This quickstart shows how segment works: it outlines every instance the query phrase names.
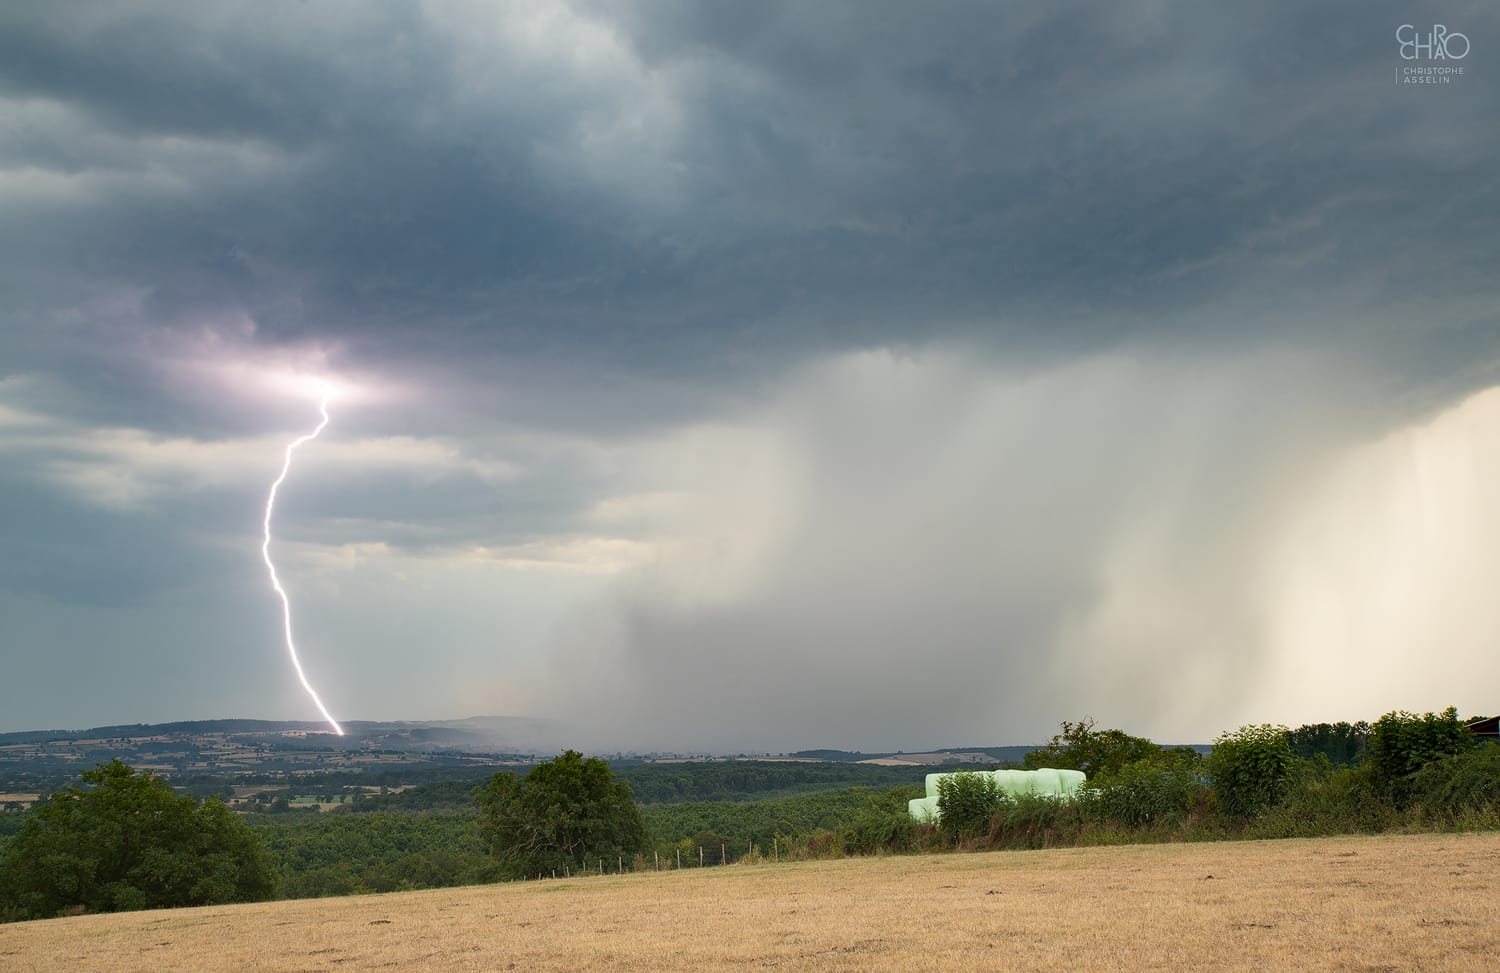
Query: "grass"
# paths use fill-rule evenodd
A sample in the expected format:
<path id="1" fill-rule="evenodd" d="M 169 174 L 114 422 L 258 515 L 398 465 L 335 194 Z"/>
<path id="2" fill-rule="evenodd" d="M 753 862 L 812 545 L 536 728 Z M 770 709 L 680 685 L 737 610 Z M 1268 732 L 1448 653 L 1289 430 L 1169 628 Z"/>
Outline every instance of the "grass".
<path id="1" fill-rule="evenodd" d="M 786 970 L 1197 970 L 1459 971 L 1500 969 L 1500 924 L 1494 904 L 1500 888 L 1500 833 L 1183 844 L 816 861 L 476 887 L 374 896 L 70 918 L 0 926 L 0 968 L 10 971 L 179 969 L 293 971 L 388 970 L 685 970 L 771 968 Z"/>

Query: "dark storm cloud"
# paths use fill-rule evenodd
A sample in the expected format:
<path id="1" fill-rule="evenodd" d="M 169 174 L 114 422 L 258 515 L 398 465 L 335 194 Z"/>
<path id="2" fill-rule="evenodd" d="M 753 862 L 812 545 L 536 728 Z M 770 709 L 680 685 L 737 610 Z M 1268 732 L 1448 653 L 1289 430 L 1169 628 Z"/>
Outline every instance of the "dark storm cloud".
<path id="1" fill-rule="evenodd" d="M 149 440 L 117 429 L 95 429 L 63 421 L 38 419 L 24 411 L 7 412 L 4 407 L 20 400 L 39 407 L 58 400 L 46 389 L 15 390 L 0 382 L 0 414 L 0 438 L 6 459 L 0 470 L 0 509 L 6 510 L 6 555 L 0 563 L 0 592 L 51 605 L 65 613 L 77 605 L 116 608 L 139 605 L 205 576 L 242 576 L 246 559 L 222 542 L 252 528 L 259 487 L 205 490 L 179 466 L 135 468 L 120 459 L 149 447 Z"/>
<path id="2" fill-rule="evenodd" d="M 483 546 L 508 547 L 566 534 L 580 529 L 578 513 L 609 488 L 583 473 L 558 468 L 558 464 L 543 464 L 501 484 L 461 471 L 433 474 L 417 469 L 388 472 L 378 478 L 342 476 L 310 470 L 303 476 L 298 495 L 285 503 L 285 515 L 299 523 L 294 539 L 334 545 L 378 542 L 416 552 Z"/>
<path id="3" fill-rule="evenodd" d="M 1155 334 L 1205 336 L 1193 312 L 1216 299 L 1256 296 L 1260 328 L 1311 292 L 1345 315 L 1377 316 L 1432 294 L 1489 287 L 1483 245 L 1496 230 L 1494 88 L 1479 79 L 1438 99 L 1397 88 L 1394 23 L 1418 15 L 1395 5 L 1265 6 L 1227 11 L 1195 5 L 754 5 L 581 6 L 623 45 L 623 65 L 540 53 L 500 28 L 523 8 L 279 7 L 275 16 L 185 7 L 12 9 L 6 20 L 0 70 L 5 93 L 66 110 L 11 145 L 12 162 L 59 174 L 140 173 L 163 164 L 194 183 L 184 192 L 130 181 L 123 192 L 24 204 L 35 217 L 7 233 L 13 289 L 41 262 L 55 281 L 41 303 L 56 306 L 75 283 L 139 288 L 149 326 L 180 324 L 232 309 L 251 314 L 263 342 L 345 333 L 374 355 L 413 355 L 440 362 L 475 355 L 594 363 L 662 374 L 739 370 L 809 351 L 979 333 L 1067 351 Z M 557 168 L 556 157 L 589 157 L 588 126 L 636 110 L 649 95 L 670 105 L 641 135 L 598 163 L 626 174 L 613 183 L 586 165 Z M 1442 202 L 1414 189 L 1412 172 L 1424 168 L 1444 181 Z M 1461 14 L 1474 37 L 1497 23 L 1492 12 L 1470 5 Z M 204 159 L 173 158 L 175 139 L 202 140 Z"/>
<path id="4" fill-rule="evenodd" d="M 95 606 L 147 602 L 184 576 L 250 578 L 227 566 L 256 532 L 253 514 L 281 441 L 254 438 L 305 424 L 304 400 L 247 410 L 213 383 L 169 381 L 176 363 L 305 351 L 335 372 L 405 380 L 422 395 L 345 411 L 285 502 L 287 540 L 323 549 L 383 544 L 412 559 L 480 548 L 547 558 L 572 541 L 641 542 L 667 564 L 625 577 L 594 630 L 561 639 L 576 667 L 693 692 L 725 673 L 767 696 L 799 665 L 807 687 L 783 696 L 785 735 L 863 725 L 866 702 L 891 710 L 915 691 L 908 728 L 1016 732 L 1013 724 L 944 721 L 940 701 L 955 693 L 978 713 L 998 673 L 1061 691 L 1054 655 L 1096 664 L 1153 708 L 1179 688 L 1149 681 L 1164 664 L 1183 669 L 1208 625 L 1111 614 L 1107 565 L 1139 530 L 1196 572 L 1159 572 L 1228 617 L 1251 579 L 1211 571 L 1249 544 L 1215 504 L 1242 489 L 1259 525 L 1302 427 L 1378 433 L 1500 379 L 1494 245 L 1500 221 L 1495 41 L 1500 19 L 1492 5 L 1099 3 L 70 4 L 10 6 L 0 11 L 0 373 L 0 406 L 64 424 L 45 444 L 0 430 L 5 494 L 29 514 L 0 591 Z M 746 559 L 776 583 L 725 582 L 717 555 L 671 562 L 671 542 L 715 533 L 740 515 L 738 479 L 789 469 L 783 519 L 798 530 Z M 1403 88 L 1394 30 L 1403 23 L 1445 23 L 1474 40 L 1457 85 Z M 838 370 L 871 348 L 915 355 L 943 349 L 909 389 L 873 390 Z M 1182 402 L 1219 421 L 1142 460 Z M 772 428 L 798 455 L 731 451 L 740 423 Z M 982 403 L 1038 376 L 1047 393 L 1023 399 L 1030 427 Z M 1218 669 L 1219 678 L 1242 678 L 1258 659 L 1246 624 Z M 1268 361 L 1339 370 L 1335 393 Z M 762 715 L 752 702 L 721 714 L 727 731 L 751 733 Z M 1092 642 L 1130 653 L 1159 633 L 1164 646 L 1116 668 Z M 659 497 L 696 486 L 710 501 L 690 517 Z M 676 714 L 683 733 L 718 715 L 718 699 Z M 1057 696 L 1037 692 L 1013 712 L 1055 718 Z M 1201 368 L 1233 390 L 1222 402 L 1184 378 Z M 1158 363 L 1138 385 L 1108 370 L 1136 359 Z M 702 582 L 719 594 L 688 609 L 677 594 Z M 925 652 L 941 672 L 912 679 L 911 652 Z M 803 388 L 802 367 L 830 383 L 826 402 Z M 1138 494 L 1149 487 L 1177 499 L 1165 515 Z M 955 348 L 985 375 L 950 372 Z"/>
<path id="5" fill-rule="evenodd" d="M 790 282 L 815 275 L 910 312 L 903 299 L 968 320 L 1045 305 L 1069 315 L 1055 329 L 1088 331 L 1092 312 L 1157 314 L 1194 308 L 1211 296 L 1276 279 L 1279 293 L 1369 287 L 1366 309 L 1404 293 L 1480 283 L 1492 214 L 1471 222 L 1457 211 L 1494 197 L 1495 185 L 1481 161 L 1494 156 L 1493 86 L 1481 83 L 1444 102 L 1396 98 L 1393 25 L 1418 14 L 1402 6 L 1261 6 L 1232 11 L 1195 5 L 978 5 L 944 8 L 945 16 L 911 5 L 725 8 L 644 4 L 630 30 L 647 57 L 664 65 L 693 63 L 694 154 L 745 214 L 769 211 L 767 237 L 796 237 L 777 278 Z M 1433 163 L 1460 180 L 1436 207 L 1412 190 L 1412 168 Z M 1390 226 L 1405 226 L 1413 238 L 1442 239 L 1437 252 L 1393 254 Z M 1471 5 L 1464 16 L 1479 31 L 1493 15 Z"/>
<path id="6" fill-rule="evenodd" d="M 173 583 L 172 564 L 183 564 L 185 552 L 179 536 L 161 529 L 168 524 L 160 515 L 125 518 L 79 504 L 37 484 L 8 482 L 0 479 L 0 502 L 9 513 L 5 559 L 0 565 L 0 590 L 24 596 L 47 599 L 64 604 L 126 605 Z"/>

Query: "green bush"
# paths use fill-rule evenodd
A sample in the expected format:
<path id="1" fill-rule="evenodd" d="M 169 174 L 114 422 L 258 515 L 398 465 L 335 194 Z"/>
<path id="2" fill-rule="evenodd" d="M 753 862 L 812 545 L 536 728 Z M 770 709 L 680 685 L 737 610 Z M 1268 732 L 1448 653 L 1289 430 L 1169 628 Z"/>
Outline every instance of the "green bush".
<path id="1" fill-rule="evenodd" d="M 938 779 L 939 829 L 952 840 L 971 839 L 989 833 L 991 820 L 1000 809 L 1005 796 L 994 778 L 982 773 L 959 772 L 945 775 Z"/>
<path id="2" fill-rule="evenodd" d="M 911 799 L 923 796 L 923 789 L 917 785 L 892 789 L 869 798 L 863 807 L 853 814 L 841 833 L 844 847 L 852 854 L 869 854 L 881 851 L 911 852 L 919 849 L 919 824 L 912 819 L 908 810 L 908 803 Z"/>
<path id="3" fill-rule="evenodd" d="M 787 857 L 799 859 L 820 859 L 845 857 L 848 851 L 841 832 L 820 829 L 799 842 L 789 838 L 784 843 L 787 849 Z"/>
<path id="4" fill-rule="evenodd" d="M 1419 796 L 1423 787 L 1417 783 L 1417 775 L 1430 764 L 1453 758 L 1475 747 L 1478 742 L 1459 720 L 1456 708 L 1450 707 L 1439 714 L 1429 713 L 1420 716 L 1402 710 L 1384 714 L 1371 728 L 1368 743 L 1369 761 L 1377 791 L 1399 807 L 1406 807 Z"/>
<path id="5" fill-rule="evenodd" d="M 1080 836 L 1090 825 L 1087 815 L 1087 801 L 1064 799 L 1049 795 L 1022 795 L 1004 799 L 992 822 L 988 840 L 989 847 L 1031 849 L 1076 844 Z"/>
<path id="6" fill-rule="evenodd" d="M 1189 755 L 1175 759 L 1144 759 L 1125 764 L 1113 775 L 1104 777 L 1091 785 L 1091 799 L 1087 808 L 1099 819 L 1133 827 L 1180 819 L 1186 814 L 1200 785 L 1197 780 L 1198 757 L 1189 750 Z"/>
<path id="7" fill-rule="evenodd" d="M 1287 738 L 1287 727 L 1263 724 L 1243 726 L 1236 731 L 1220 734 L 1205 764 L 1220 806 L 1228 814 L 1240 817 L 1252 817 L 1277 804 L 1286 793 L 1292 780 L 1296 759 Z"/>
<path id="8" fill-rule="evenodd" d="M 1401 825 L 1400 814 L 1376 793 L 1369 765 L 1352 768 L 1337 766 L 1324 755 L 1311 760 L 1298 761 L 1294 766 L 1286 793 L 1276 805 L 1267 809 L 1251 823 L 1244 833 L 1249 838 L 1313 837 L 1344 834 L 1384 832 Z"/>
<path id="9" fill-rule="evenodd" d="M 1427 809 L 1434 811 L 1454 812 L 1500 806 L 1500 744 L 1487 743 L 1451 756 L 1446 756 L 1428 763 L 1412 777 L 1411 790 Z"/>

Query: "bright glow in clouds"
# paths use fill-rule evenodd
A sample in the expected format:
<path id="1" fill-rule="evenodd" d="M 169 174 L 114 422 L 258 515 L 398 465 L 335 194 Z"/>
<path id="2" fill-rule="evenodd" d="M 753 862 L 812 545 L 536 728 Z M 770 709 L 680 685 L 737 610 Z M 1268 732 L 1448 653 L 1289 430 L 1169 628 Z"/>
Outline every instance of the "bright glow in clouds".
<path id="1" fill-rule="evenodd" d="M 268 570 L 272 586 L 282 601 L 285 640 L 290 658 L 299 680 L 325 719 L 339 735 L 343 735 L 342 728 L 330 714 L 308 680 L 300 663 L 294 642 L 289 597 L 280 582 L 270 555 L 272 513 L 277 492 L 289 473 L 294 450 L 303 444 L 316 438 L 331 420 L 327 408 L 330 390 L 325 386 L 319 405 L 322 419 L 313 431 L 296 439 L 286 447 L 284 461 L 280 474 L 270 487 L 265 508 L 262 556 Z"/>
<path id="2" fill-rule="evenodd" d="M 342 404 L 384 402 L 408 398 L 417 392 L 385 376 L 359 375 L 358 366 L 346 360 L 344 350 L 339 345 L 301 344 L 267 349 L 251 345 L 256 326 L 249 320 L 228 320 L 209 323 L 197 331 L 175 335 L 161 347 L 150 348 L 150 368 L 162 373 L 167 383 L 184 396 L 217 403 L 237 399 L 269 404 L 304 399 L 315 402 L 326 395 Z M 431 395 L 431 389 L 422 389 L 423 395 Z"/>

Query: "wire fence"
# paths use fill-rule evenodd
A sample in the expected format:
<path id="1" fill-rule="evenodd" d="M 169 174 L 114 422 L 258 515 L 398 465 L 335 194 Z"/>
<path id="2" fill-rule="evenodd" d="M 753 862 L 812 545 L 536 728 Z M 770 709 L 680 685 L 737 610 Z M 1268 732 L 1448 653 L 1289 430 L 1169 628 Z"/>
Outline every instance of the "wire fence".
<path id="1" fill-rule="evenodd" d="M 663 856 L 660 851 L 653 851 L 651 856 L 635 855 L 628 859 L 618 855 L 613 863 L 602 857 L 572 865 L 566 863 L 561 870 L 525 876 L 526 880 L 540 880 L 667 871 L 695 868 L 717 867 L 745 861 L 761 861 L 766 857 L 758 843 L 752 843 L 746 853 L 736 858 L 728 855 L 727 844 L 719 844 L 717 848 L 701 845 L 685 854 L 682 847 L 674 848 L 674 854 Z M 781 839 L 773 839 L 770 860 L 780 862 L 782 848 Z"/>

